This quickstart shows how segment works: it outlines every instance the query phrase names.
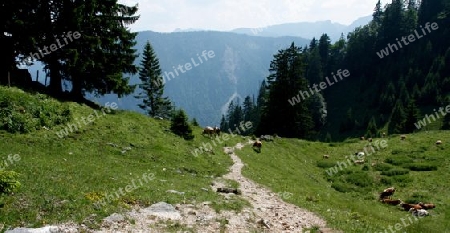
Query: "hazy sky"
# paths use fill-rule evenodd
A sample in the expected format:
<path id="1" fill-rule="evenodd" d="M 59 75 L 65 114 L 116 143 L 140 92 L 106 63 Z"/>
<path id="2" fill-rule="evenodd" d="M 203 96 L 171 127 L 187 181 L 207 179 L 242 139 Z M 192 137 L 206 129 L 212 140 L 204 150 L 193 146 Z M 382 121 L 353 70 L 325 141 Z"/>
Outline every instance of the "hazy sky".
<path id="1" fill-rule="evenodd" d="M 241 27 L 251 27 L 260 28 L 269 25 L 291 22 L 311 22 L 323 20 L 329 20 L 347 25 L 360 17 L 364 16 L 371 15 L 376 4 L 377 0 L 119 0 L 119 2 L 128 5 L 134 5 L 138 3 L 140 19 L 134 24 L 130 26 L 132 31 L 137 31 L 150 30 L 160 32 L 171 32 L 178 28 L 185 29 L 193 28 L 197 29 L 218 30 L 225 31 Z"/>

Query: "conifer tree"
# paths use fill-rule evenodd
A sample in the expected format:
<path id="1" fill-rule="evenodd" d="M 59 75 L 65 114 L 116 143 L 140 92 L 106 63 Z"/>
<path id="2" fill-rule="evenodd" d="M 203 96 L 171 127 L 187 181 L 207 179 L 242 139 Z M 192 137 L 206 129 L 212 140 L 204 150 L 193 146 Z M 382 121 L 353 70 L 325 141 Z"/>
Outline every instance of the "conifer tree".
<path id="1" fill-rule="evenodd" d="M 176 110 L 172 117 L 171 122 L 171 126 L 170 128 L 173 133 L 182 137 L 186 140 L 191 140 L 195 137 L 192 133 L 192 129 L 188 122 L 188 118 L 185 112 L 181 109 L 177 110 Z"/>
<path id="2" fill-rule="evenodd" d="M 411 133 L 415 131 L 417 129 L 415 125 L 421 116 L 420 111 L 417 106 L 414 100 L 410 100 L 408 103 L 406 108 L 405 109 L 405 133 Z"/>
<path id="3" fill-rule="evenodd" d="M 143 90 L 136 98 L 143 99 L 143 103 L 138 105 L 142 109 L 150 116 L 153 117 L 157 116 L 164 117 L 169 117 L 171 112 L 171 104 L 167 97 L 163 97 L 164 88 L 164 84 L 158 82 L 161 75 L 161 71 L 158 59 L 149 41 L 146 42 L 143 53 L 143 58 L 141 62 L 141 66 L 139 72 L 139 77 L 142 83 L 138 86 Z"/>
<path id="4" fill-rule="evenodd" d="M 267 79 L 268 83 L 268 96 L 257 132 L 259 134 L 276 134 L 287 137 L 307 138 L 311 132 L 313 127 L 313 123 L 310 110 L 308 109 L 310 100 L 306 98 L 294 106 L 290 105 L 288 100 L 299 93 L 299 91 L 309 91 L 308 82 L 305 77 L 304 59 L 301 48 L 292 43 L 290 47 L 284 50 L 280 50 L 274 57 L 269 70 L 271 73 Z M 314 93 L 308 93 L 312 95 Z"/>
<path id="5" fill-rule="evenodd" d="M 396 134 L 397 133 L 404 133 L 406 116 L 405 113 L 403 105 L 401 101 L 402 100 L 397 100 L 397 101 L 393 109 L 388 128 L 390 133 Z"/>

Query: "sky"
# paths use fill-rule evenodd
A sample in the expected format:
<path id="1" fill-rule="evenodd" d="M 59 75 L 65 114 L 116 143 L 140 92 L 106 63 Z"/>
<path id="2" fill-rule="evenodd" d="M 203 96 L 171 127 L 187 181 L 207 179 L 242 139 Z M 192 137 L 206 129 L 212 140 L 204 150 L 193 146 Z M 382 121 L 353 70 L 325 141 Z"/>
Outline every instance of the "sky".
<path id="1" fill-rule="evenodd" d="M 227 31 L 237 28 L 247 27 L 248 28 L 263 28 L 266 26 L 284 23 L 301 22 L 312 22 L 326 20 L 346 25 L 350 24 L 358 18 L 371 15 L 378 0 L 120 0 L 117 2 L 127 5 L 133 5 L 138 4 L 139 9 L 137 13 L 140 17 L 138 21 L 128 27 L 133 31 L 141 31 L 150 30 L 158 32 L 172 32 L 177 29 L 197 29 Z"/>

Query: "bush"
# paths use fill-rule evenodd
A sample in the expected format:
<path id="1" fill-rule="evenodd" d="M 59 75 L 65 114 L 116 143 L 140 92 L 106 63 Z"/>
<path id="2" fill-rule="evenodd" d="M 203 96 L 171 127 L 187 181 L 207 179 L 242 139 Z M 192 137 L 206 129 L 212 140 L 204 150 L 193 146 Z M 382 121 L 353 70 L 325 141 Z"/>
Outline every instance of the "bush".
<path id="1" fill-rule="evenodd" d="M 348 192 L 352 192 L 353 191 L 353 187 L 345 183 L 341 182 L 336 182 L 332 184 L 331 187 L 337 191 L 340 192 L 344 193 Z"/>
<path id="2" fill-rule="evenodd" d="M 393 181 L 400 184 L 399 186 L 404 185 L 404 184 L 412 182 L 414 180 L 408 175 L 397 175 L 392 177 Z M 405 184 L 404 188 L 406 186 Z"/>
<path id="3" fill-rule="evenodd" d="M 0 170 L 0 195 L 4 194 L 7 195 L 13 193 L 16 189 L 20 187 L 21 184 L 20 183 L 17 179 L 19 175 L 19 174 L 13 171 L 4 171 Z"/>
<path id="4" fill-rule="evenodd" d="M 327 161 L 318 161 L 317 163 L 317 167 L 324 168 L 328 168 L 333 167 L 337 164 L 335 162 Z"/>
<path id="5" fill-rule="evenodd" d="M 27 95 L 21 92 L 15 92 L 14 89 L 5 89 L 0 87 L 0 130 L 5 130 L 11 133 L 27 133 L 43 127 L 52 127 L 56 125 L 63 124 L 69 121 L 71 117 L 71 112 L 68 107 L 62 107 L 63 105 L 57 101 L 53 100 L 46 96 L 41 94 L 38 94 L 34 96 Z"/>
<path id="6" fill-rule="evenodd" d="M 361 187 L 368 187 L 372 185 L 373 185 L 373 179 L 365 172 L 355 172 L 347 176 L 346 180 L 347 182 L 355 185 Z"/>
<path id="7" fill-rule="evenodd" d="M 387 171 L 393 168 L 393 166 L 389 164 L 383 163 L 378 163 L 374 166 L 374 170 L 379 171 Z"/>
<path id="8" fill-rule="evenodd" d="M 392 178 L 383 176 L 382 178 L 381 176 L 380 183 L 386 185 L 391 185 L 393 183 L 393 179 Z"/>
<path id="9" fill-rule="evenodd" d="M 393 170 L 386 171 L 382 171 L 381 174 L 382 175 L 390 176 L 394 176 L 408 174 L 409 172 L 409 170 L 403 169 L 391 169 Z"/>
<path id="10" fill-rule="evenodd" d="M 392 157 L 385 159 L 385 162 L 388 163 L 395 165 L 399 165 L 407 163 L 412 163 L 413 161 L 414 160 L 406 156 L 395 156 L 397 157 Z"/>
<path id="11" fill-rule="evenodd" d="M 408 169 L 412 171 L 433 171 L 437 170 L 437 166 L 432 164 L 422 163 L 408 163 L 410 164 L 406 164 L 402 165 L 402 167 Z"/>
<path id="12" fill-rule="evenodd" d="M 186 140 L 192 140 L 194 137 L 193 133 L 192 135 L 192 130 L 188 122 L 188 118 L 184 111 L 180 109 L 176 111 L 172 118 L 171 123 L 171 131 L 176 134 L 183 137 Z"/>

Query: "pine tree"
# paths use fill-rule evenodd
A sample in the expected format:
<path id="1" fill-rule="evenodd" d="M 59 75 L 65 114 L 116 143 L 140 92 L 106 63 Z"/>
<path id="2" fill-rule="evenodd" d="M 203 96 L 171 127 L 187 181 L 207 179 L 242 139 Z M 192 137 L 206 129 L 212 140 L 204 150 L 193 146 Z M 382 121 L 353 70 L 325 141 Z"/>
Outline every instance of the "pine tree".
<path id="1" fill-rule="evenodd" d="M 195 137 L 193 136 L 191 127 L 188 122 L 188 118 L 185 112 L 181 109 L 180 110 L 176 110 L 172 117 L 171 122 L 171 126 L 170 128 L 173 133 L 182 137 L 186 140 L 191 140 Z"/>
<path id="2" fill-rule="evenodd" d="M 308 82 L 305 77 L 304 59 L 301 48 L 297 47 L 292 43 L 290 47 L 284 50 L 280 50 L 274 57 L 269 70 L 271 73 L 267 79 L 269 92 L 267 101 L 265 105 L 259 126 L 258 126 L 257 134 L 277 134 L 281 136 L 305 138 L 310 135 L 313 124 L 311 114 L 308 108 L 310 100 L 307 98 L 294 106 L 291 105 L 288 100 L 296 95 L 301 91 L 309 91 Z"/>
<path id="3" fill-rule="evenodd" d="M 191 122 L 192 125 L 195 126 L 199 126 L 199 124 L 196 119 L 197 118 L 193 118 Z"/>
<path id="4" fill-rule="evenodd" d="M 378 25 L 380 25 L 382 23 L 382 19 L 383 13 L 381 5 L 381 0 L 378 0 L 378 1 L 375 7 L 374 12 L 372 16 L 373 16 L 373 22 L 377 24 Z"/>
<path id="5" fill-rule="evenodd" d="M 378 130 L 375 118 L 373 115 L 372 117 L 368 124 L 367 129 L 366 138 L 369 138 L 374 137 L 378 135 Z"/>
<path id="6" fill-rule="evenodd" d="M 226 120 L 225 115 L 222 115 L 222 117 L 220 123 L 220 128 L 222 132 L 227 131 L 228 131 L 229 127 L 228 121 Z"/>
<path id="7" fill-rule="evenodd" d="M 388 128 L 389 132 L 389 133 L 393 134 L 404 133 L 405 126 L 406 116 L 402 102 L 398 99 L 393 109 Z"/>
<path id="8" fill-rule="evenodd" d="M 164 88 L 164 84 L 158 82 L 161 76 L 161 71 L 158 59 L 149 41 L 146 42 L 143 53 L 143 58 L 141 62 L 141 66 L 139 72 L 139 77 L 142 83 L 138 86 L 143 90 L 136 98 L 143 99 L 143 103 L 138 105 L 142 109 L 150 116 L 153 117 L 158 116 L 162 117 L 166 117 L 170 116 L 171 104 L 167 97 L 163 97 Z"/>
<path id="9" fill-rule="evenodd" d="M 405 133 L 411 133 L 415 131 L 417 129 L 415 125 L 421 116 L 420 111 L 417 106 L 414 100 L 410 100 L 408 103 L 406 108 L 405 109 L 405 118 L 406 116 L 405 123 Z"/>

